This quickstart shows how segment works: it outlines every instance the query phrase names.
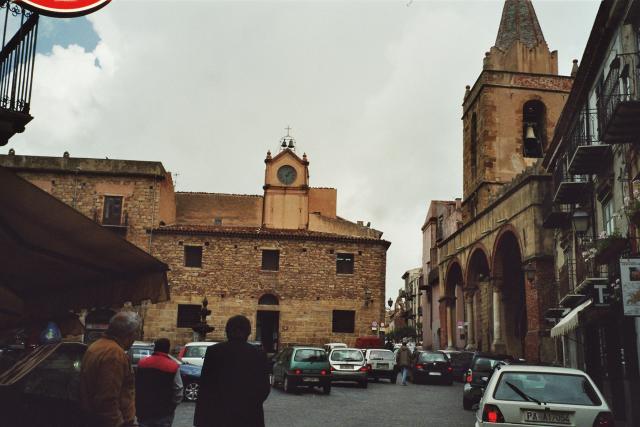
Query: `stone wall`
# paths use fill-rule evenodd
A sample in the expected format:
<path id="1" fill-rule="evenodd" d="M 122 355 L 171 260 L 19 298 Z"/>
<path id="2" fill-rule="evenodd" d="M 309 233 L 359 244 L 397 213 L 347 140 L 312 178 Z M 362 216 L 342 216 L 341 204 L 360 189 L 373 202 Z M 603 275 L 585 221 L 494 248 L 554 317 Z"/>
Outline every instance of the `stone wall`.
<path id="1" fill-rule="evenodd" d="M 371 334 L 371 322 L 384 320 L 386 252 L 386 241 L 359 242 L 338 242 L 311 240 L 264 239 L 258 236 L 235 236 L 176 234 L 154 234 L 152 254 L 170 266 L 169 278 L 172 301 L 149 307 L 145 320 L 145 339 L 153 339 L 162 336 L 168 337 L 178 344 L 191 340 L 192 334 L 190 329 L 177 328 L 177 303 L 199 304 L 206 295 L 212 314 L 208 322 L 215 330 L 209 337 L 213 339 L 223 339 L 224 324 L 231 315 L 243 314 L 251 318 L 255 329 L 257 310 L 278 310 L 280 314 L 280 344 L 294 343 L 317 344 L 336 341 L 354 344 L 356 337 Z M 350 334 L 332 333 L 332 313 L 334 309 L 355 311 L 355 332 Z M 280 250 L 280 269 L 276 272 L 260 270 L 263 247 Z M 203 246 L 202 268 L 184 267 L 184 245 Z M 355 257 L 354 274 L 336 274 L 336 256 L 338 252 L 353 253 Z M 278 306 L 258 306 L 258 298 L 267 293 L 276 295 L 280 301 Z M 372 301 L 365 307 L 365 287 L 370 290 Z"/>

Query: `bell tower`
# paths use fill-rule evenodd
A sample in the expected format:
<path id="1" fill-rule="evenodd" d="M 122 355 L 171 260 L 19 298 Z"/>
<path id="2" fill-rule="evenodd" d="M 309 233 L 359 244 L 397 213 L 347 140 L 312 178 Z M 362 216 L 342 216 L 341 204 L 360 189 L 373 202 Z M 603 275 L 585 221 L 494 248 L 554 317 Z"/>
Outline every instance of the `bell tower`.
<path id="1" fill-rule="evenodd" d="M 305 154 L 300 158 L 295 151 L 295 139 L 289 134 L 290 128 L 287 128 L 287 135 L 280 139 L 280 151 L 277 155 L 272 157 L 270 150 L 265 160 L 265 176 L 262 224 L 264 228 L 287 229 L 307 229 L 309 225 L 309 174 L 308 167 L 309 163 Z"/>
<path id="2" fill-rule="evenodd" d="M 505 0 L 495 45 L 485 54 L 482 71 L 472 87 L 467 86 L 463 102 L 463 221 L 467 222 L 488 206 L 504 184 L 508 183 L 518 174 L 542 157 L 551 139 L 556 122 L 561 112 L 572 85 L 572 77 L 558 75 L 558 60 L 557 51 L 550 51 L 530 0 Z"/>

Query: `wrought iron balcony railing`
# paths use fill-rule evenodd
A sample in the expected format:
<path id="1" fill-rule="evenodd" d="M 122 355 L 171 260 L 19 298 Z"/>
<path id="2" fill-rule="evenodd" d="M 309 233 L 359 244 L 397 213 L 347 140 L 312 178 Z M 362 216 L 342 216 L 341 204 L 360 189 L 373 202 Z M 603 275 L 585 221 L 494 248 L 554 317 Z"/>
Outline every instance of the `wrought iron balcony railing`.
<path id="1" fill-rule="evenodd" d="M 575 204 L 583 201 L 590 195 L 587 190 L 591 187 L 591 183 L 586 175 L 574 175 L 569 172 L 565 157 L 563 156 L 558 162 L 553 172 L 553 181 L 554 195 L 553 202 L 557 204 Z"/>
<path id="2" fill-rule="evenodd" d="M 552 193 L 546 192 L 543 202 L 543 228 L 552 229 L 561 229 L 568 228 L 571 223 L 571 205 L 565 204 L 557 204 L 553 203 Z"/>
<path id="3" fill-rule="evenodd" d="M 599 136 L 597 111 L 593 110 L 582 110 L 568 135 L 567 151 L 569 160 L 568 169 L 569 173 L 574 174 L 589 174 L 599 172 L 604 164 L 603 160 L 610 154 L 610 146 L 601 142 Z"/>
<path id="4" fill-rule="evenodd" d="M 600 90 L 598 101 L 598 117 L 602 140 L 608 144 L 635 142 L 639 140 L 640 124 L 640 56 L 639 52 L 618 54 L 610 66 L 609 72 Z"/>

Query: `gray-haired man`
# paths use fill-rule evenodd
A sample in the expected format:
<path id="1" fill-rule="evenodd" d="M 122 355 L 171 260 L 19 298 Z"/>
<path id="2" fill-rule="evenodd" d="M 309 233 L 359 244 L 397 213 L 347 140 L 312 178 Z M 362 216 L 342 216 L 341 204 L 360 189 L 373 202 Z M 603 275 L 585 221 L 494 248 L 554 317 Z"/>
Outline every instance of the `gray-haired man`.
<path id="1" fill-rule="evenodd" d="M 80 399 L 87 418 L 87 424 L 96 427 L 111 427 L 136 426 L 135 405 L 135 382 L 130 363 L 125 351 L 129 349 L 138 335 L 140 327 L 140 320 L 137 314 L 129 312 L 120 312 L 112 317 L 107 331 L 104 335 L 90 346 L 83 357 L 80 384 Z"/>

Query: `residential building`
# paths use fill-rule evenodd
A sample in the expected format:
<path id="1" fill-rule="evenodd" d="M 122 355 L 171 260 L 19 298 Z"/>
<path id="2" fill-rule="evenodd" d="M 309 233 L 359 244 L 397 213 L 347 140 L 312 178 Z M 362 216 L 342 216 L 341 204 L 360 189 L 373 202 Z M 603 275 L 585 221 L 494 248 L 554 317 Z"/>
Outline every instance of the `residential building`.
<path id="1" fill-rule="evenodd" d="M 422 282 L 422 268 L 414 268 L 405 272 L 402 277 L 404 284 L 404 291 L 405 309 L 403 314 L 406 319 L 407 326 L 415 329 L 418 337 L 422 338 L 422 304 L 421 291 L 420 287 Z"/>
<path id="2" fill-rule="evenodd" d="M 546 312 L 544 316 L 557 323 L 550 332 L 556 341 L 560 361 L 566 366 L 586 370 L 603 391 L 615 414 L 616 425 L 631 426 L 640 424 L 639 362 L 640 300 L 636 297 L 640 291 L 637 274 L 640 185 L 640 159 L 638 145 L 640 136 L 640 0 L 607 0 L 602 2 L 576 75 L 574 85 L 558 123 L 542 166 L 553 176 L 553 186 L 546 201 L 544 226 L 554 231 L 555 267 L 559 304 Z"/>

